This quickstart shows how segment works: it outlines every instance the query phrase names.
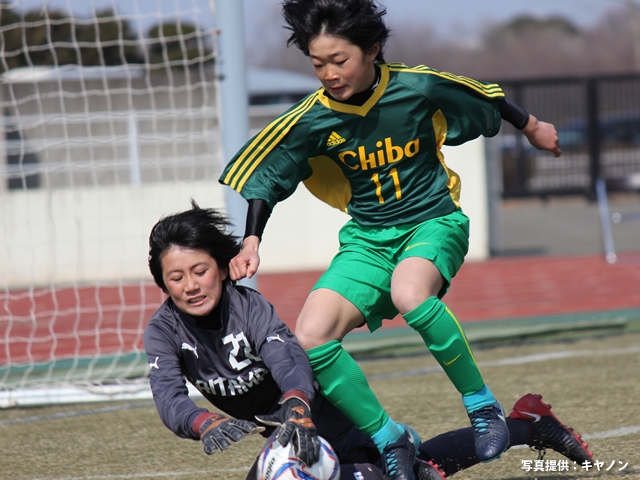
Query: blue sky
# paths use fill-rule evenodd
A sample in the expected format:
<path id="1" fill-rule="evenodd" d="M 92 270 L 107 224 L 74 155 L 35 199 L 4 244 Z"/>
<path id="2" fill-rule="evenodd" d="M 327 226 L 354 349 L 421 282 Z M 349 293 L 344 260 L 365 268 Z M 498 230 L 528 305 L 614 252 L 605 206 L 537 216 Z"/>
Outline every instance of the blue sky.
<path id="1" fill-rule="evenodd" d="M 447 34 L 460 27 L 471 30 L 487 22 L 501 22 L 522 14 L 530 14 L 538 16 L 563 15 L 581 26 L 590 26 L 607 10 L 613 8 L 624 8 L 625 0 L 450 0 L 433 1 L 429 0 L 383 0 L 382 3 L 387 6 L 389 18 L 415 22 L 427 22 Z M 122 13 L 133 13 L 137 11 L 174 11 L 177 4 L 186 9 L 196 6 L 206 12 L 212 0 L 12 0 L 14 4 L 31 9 L 45 4 L 73 11 L 77 14 L 89 16 L 93 8 L 98 9 L 114 6 Z M 278 5 L 281 0 L 243 0 L 249 29 L 260 19 L 260 13 L 267 7 Z M 202 15 L 201 20 L 206 23 L 207 19 Z M 241 1 L 239 0 L 216 0 L 220 1 Z"/>

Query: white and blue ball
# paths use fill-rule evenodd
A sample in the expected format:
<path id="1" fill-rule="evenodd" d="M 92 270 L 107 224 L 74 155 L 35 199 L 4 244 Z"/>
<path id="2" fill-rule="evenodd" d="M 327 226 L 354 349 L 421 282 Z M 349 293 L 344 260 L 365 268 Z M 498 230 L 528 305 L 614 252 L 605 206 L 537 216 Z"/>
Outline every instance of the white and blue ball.
<path id="1" fill-rule="evenodd" d="M 339 480 L 340 476 L 339 460 L 330 444 L 321 437 L 318 437 L 321 443 L 320 456 L 318 462 L 311 466 L 304 465 L 295 455 L 291 443 L 283 448 L 277 440 L 270 441 L 263 449 L 258 459 L 257 480 Z"/>

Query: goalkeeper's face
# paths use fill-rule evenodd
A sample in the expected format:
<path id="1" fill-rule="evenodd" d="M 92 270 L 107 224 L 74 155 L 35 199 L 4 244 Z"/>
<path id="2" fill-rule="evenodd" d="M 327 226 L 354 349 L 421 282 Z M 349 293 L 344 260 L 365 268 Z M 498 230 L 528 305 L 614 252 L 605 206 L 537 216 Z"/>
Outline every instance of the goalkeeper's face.
<path id="1" fill-rule="evenodd" d="M 169 295 L 177 307 L 184 312 L 193 316 L 206 316 L 217 306 L 222 295 L 223 282 L 227 277 L 229 271 L 220 269 L 215 259 L 203 251 L 173 246 L 162 255 L 161 262 L 163 279 Z"/>

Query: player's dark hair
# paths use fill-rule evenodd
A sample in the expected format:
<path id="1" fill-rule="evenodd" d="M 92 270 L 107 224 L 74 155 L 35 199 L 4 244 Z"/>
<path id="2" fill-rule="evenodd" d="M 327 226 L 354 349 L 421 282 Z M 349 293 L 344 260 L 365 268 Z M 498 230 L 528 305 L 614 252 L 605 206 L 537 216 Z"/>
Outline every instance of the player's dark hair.
<path id="1" fill-rule="evenodd" d="M 284 0 L 282 4 L 282 12 L 288 28 L 292 33 L 288 40 L 287 46 L 293 44 L 306 55 L 309 56 L 309 42 L 315 37 L 321 34 L 326 34 L 342 38 L 357 46 L 366 54 L 378 42 L 380 46 L 380 50 L 374 61 L 384 63 L 384 48 L 390 32 L 382 18 L 386 13 L 386 9 L 382 8 L 373 0 Z"/>
<path id="2" fill-rule="evenodd" d="M 210 255 L 216 262 L 220 269 L 226 269 L 231 259 L 238 254 L 240 247 L 237 238 L 226 231 L 229 223 L 225 216 L 214 209 L 202 209 L 192 198 L 191 202 L 192 208 L 183 212 L 166 216 L 160 219 L 153 227 L 149 238 L 149 253 L 148 262 L 151 273 L 156 283 L 163 291 L 168 292 L 163 280 L 161 260 L 164 254 L 173 246 L 203 251 Z"/>

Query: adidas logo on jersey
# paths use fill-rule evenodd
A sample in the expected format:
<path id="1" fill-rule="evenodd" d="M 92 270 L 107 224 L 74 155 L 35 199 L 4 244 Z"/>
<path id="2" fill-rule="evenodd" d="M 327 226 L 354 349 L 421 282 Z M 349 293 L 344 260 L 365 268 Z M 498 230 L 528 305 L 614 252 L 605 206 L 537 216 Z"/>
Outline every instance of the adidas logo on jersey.
<path id="1" fill-rule="evenodd" d="M 326 145 L 330 147 L 344 143 L 346 140 L 336 132 L 332 130 L 332 132 L 328 139 L 326 143 Z"/>

